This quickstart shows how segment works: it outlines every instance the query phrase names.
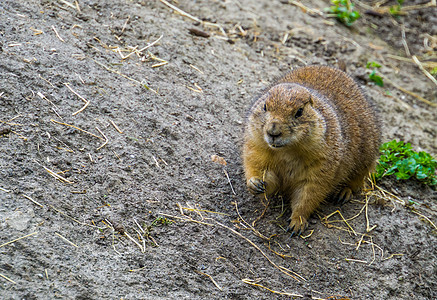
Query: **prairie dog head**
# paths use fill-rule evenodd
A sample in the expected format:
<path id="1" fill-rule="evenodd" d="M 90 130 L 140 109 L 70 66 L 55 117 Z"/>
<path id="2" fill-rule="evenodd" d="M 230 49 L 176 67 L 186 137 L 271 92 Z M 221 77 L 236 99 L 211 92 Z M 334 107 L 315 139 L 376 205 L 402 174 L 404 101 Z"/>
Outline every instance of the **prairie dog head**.
<path id="1" fill-rule="evenodd" d="M 308 140 L 309 141 L 314 138 L 313 133 L 320 125 L 317 121 L 320 117 L 313 107 L 314 103 L 313 96 L 307 89 L 299 85 L 291 83 L 282 83 L 272 87 L 255 103 L 252 116 L 251 117 L 252 129 L 262 136 L 265 143 L 272 149 L 279 149 L 300 144 Z"/>

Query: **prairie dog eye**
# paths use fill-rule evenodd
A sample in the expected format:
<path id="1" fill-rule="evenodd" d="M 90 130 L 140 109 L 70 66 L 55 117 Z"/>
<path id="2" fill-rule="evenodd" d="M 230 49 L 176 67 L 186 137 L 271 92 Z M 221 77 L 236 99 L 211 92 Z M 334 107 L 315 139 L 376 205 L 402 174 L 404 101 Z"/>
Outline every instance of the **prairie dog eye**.
<path id="1" fill-rule="evenodd" d="M 298 109 L 295 115 L 295 118 L 300 118 L 298 117 L 302 116 L 303 112 L 303 108 L 302 107 Z"/>
<path id="2" fill-rule="evenodd" d="M 265 102 L 264 104 L 263 109 L 265 111 L 267 111 L 267 107 Z"/>

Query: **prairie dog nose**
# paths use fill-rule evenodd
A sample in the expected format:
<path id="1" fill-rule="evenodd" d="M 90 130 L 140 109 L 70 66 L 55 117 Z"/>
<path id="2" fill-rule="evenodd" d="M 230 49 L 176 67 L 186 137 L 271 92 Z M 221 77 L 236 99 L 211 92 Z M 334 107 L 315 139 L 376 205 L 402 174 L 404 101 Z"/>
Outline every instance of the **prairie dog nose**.
<path id="1" fill-rule="evenodd" d="M 278 137 L 282 135 L 282 132 L 278 123 L 277 122 L 273 122 L 269 124 L 266 131 L 269 136 L 274 137 Z"/>

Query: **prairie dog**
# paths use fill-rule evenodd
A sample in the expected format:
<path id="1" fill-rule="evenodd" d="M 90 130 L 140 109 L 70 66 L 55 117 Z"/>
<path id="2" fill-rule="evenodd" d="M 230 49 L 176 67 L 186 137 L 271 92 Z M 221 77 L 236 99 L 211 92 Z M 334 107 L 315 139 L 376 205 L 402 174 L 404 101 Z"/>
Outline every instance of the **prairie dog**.
<path id="1" fill-rule="evenodd" d="M 289 200 L 292 212 L 289 227 L 293 235 L 302 233 L 306 229 L 308 219 L 317 207 L 329 196 L 337 197 L 342 202 L 348 201 L 355 192 L 359 191 L 368 173 L 373 170 L 379 151 L 381 140 L 381 125 L 377 110 L 350 76 L 338 69 L 326 66 L 307 66 L 293 70 L 268 87 L 255 101 L 249 113 L 244 139 L 243 160 L 247 185 L 250 192 L 254 194 L 266 193 L 268 197 L 279 193 Z"/>

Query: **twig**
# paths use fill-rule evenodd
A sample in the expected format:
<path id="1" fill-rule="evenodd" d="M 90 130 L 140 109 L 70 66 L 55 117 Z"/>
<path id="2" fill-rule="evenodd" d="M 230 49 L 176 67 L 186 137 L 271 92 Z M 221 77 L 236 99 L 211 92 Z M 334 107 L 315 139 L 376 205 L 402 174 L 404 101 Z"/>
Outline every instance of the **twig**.
<path id="1" fill-rule="evenodd" d="M 171 4 L 165 0 L 160 0 L 161 2 L 175 11 L 176 11 L 183 16 L 187 17 L 196 22 L 202 23 L 202 20 L 198 19 L 198 18 L 191 15 L 190 14 L 183 11 L 177 7 Z"/>
<path id="2" fill-rule="evenodd" d="M 200 93 L 202 94 L 203 92 L 203 90 L 198 88 L 199 89 L 195 89 L 187 85 L 185 85 L 187 88 L 195 92 Z"/>
<path id="3" fill-rule="evenodd" d="M 76 7 L 71 3 L 64 0 L 60 0 L 58 1 L 74 9 L 76 9 Z"/>
<path id="4" fill-rule="evenodd" d="M 163 4 L 167 6 L 177 12 L 181 15 L 190 19 L 196 22 L 203 24 L 204 26 L 208 26 L 217 27 L 221 32 L 224 36 L 227 36 L 226 32 L 224 30 L 221 25 L 209 22 L 203 21 L 200 19 L 190 14 L 185 12 L 177 7 L 171 4 L 165 0 L 160 0 Z"/>
<path id="5" fill-rule="evenodd" d="M 365 210 L 366 226 L 366 232 L 370 232 L 371 231 L 378 226 L 376 225 L 375 225 L 371 227 L 370 228 L 370 224 L 368 216 L 368 196 L 366 193 L 365 197 L 366 199 L 365 206 Z"/>
<path id="6" fill-rule="evenodd" d="M 15 242 L 20 240 L 34 235 L 38 233 L 36 232 L 32 232 L 34 233 L 29 234 L 13 240 L 5 243 L 1 245 L 0 246 L 1 249 L 2 247 Z"/>
<path id="7" fill-rule="evenodd" d="M 289 3 L 298 7 L 305 13 L 309 12 L 307 13 L 310 15 L 315 14 L 323 17 L 325 15 L 322 12 L 316 9 L 312 9 L 307 7 L 300 2 L 292 0 L 290 0 Z"/>
<path id="8" fill-rule="evenodd" d="M 197 71 L 202 74 L 204 74 L 204 72 L 203 72 L 197 67 L 191 64 L 189 66 Z"/>
<path id="9" fill-rule="evenodd" d="M 148 265 L 142 267 L 141 268 L 135 269 L 130 269 L 129 272 L 135 272 L 140 271 L 148 267 Z"/>
<path id="10" fill-rule="evenodd" d="M 1 277 L 14 284 L 16 284 L 16 282 L 4 275 L 0 273 L 0 277 Z"/>
<path id="11" fill-rule="evenodd" d="M 217 283 L 213 278 L 211 275 L 204 273 L 200 271 L 196 270 L 196 272 L 202 275 L 204 275 L 208 277 L 209 277 L 209 278 L 217 288 L 221 291 L 223 290 Z"/>
<path id="12" fill-rule="evenodd" d="M 7 193 L 12 192 L 10 190 L 6 190 L 6 189 L 0 187 L 0 191 L 3 191 Z"/>
<path id="13" fill-rule="evenodd" d="M 11 122 L 16 119 L 20 117 L 22 117 L 22 115 L 20 114 L 10 119 L 6 122 L 6 124 L 13 125 L 19 125 L 17 124 L 12 124 L 8 122 Z"/>
<path id="14" fill-rule="evenodd" d="M 156 44 L 157 43 L 162 39 L 163 35 L 161 35 L 158 39 L 153 42 L 149 44 L 143 48 L 137 51 L 138 52 L 140 53 Z"/>
<path id="15" fill-rule="evenodd" d="M 417 64 L 419 68 L 435 85 L 437 85 L 437 80 L 424 68 L 422 64 L 414 54 L 412 57 L 413 61 Z"/>
<path id="16" fill-rule="evenodd" d="M 184 216 L 185 215 L 181 204 L 178 202 L 177 201 L 177 205 L 179 209 L 180 213 L 180 214 Z"/>
<path id="17" fill-rule="evenodd" d="M 62 125 L 71 127 L 85 133 L 97 138 L 103 140 L 103 138 L 96 135 L 92 133 L 82 129 L 73 125 L 72 125 L 65 123 L 57 121 L 53 119 L 49 120 L 54 123 L 56 123 Z"/>
<path id="18" fill-rule="evenodd" d="M 110 122 L 119 133 L 121 134 L 124 132 L 122 131 L 121 131 L 117 125 L 111 120 L 110 121 Z"/>
<path id="19" fill-rule="evenodd" d="M 349 228 L 356 237 L 357 235 L 357 234 L 353 228 L 351 227 L 347 221 L 343 216 L 339 210 L 337 210 L 332 213 L 328 215 L 323 218 L 324 219 L 326 224 L 331 223 L 327 221 L 329 220 L 328 219 L 332 216 L 337 213 L 339 214 L 343 221 Z"/>
<path id="20" fill-rule="evenodd" d="M 270 204 L 270 199 L 268 198 L 266 193 L 264 193 L 264 199 L 266 200 L 266 204 L 265 205 L 263 201 L 261 201 L 264 206 L 264 208 L 261 214 L 252 222 L 252 226 L 255 227 L 256 222 L 257 222 L 264 216 L 268 209 Z M 264 177 L 263 178 L 264 180 Z M 282 213 L 281 214 L 282 216 Z"/>
<path id="21" fill-rule="evenodd" d="M 425 219 L 437 230 L 437 226 L 427 217 L 420 213 L 416 211 L 412 210 L 412 212 L 424 218 Z"/>
<path id="22" fill-rule="evenodd" d="M 386 190 L 385 190 L 379 186 L 375 184 L 374 186 L 385 196 L 385 194 L 387 194 L 392 197 L 392 198 L 396 200 L 397 203 L 402 205 L 405 206 L 405 201 L 403 201 L 403 200 L 392 193 Z"/>
<path id="23" fill-rule="evenodd" d="M 204 212 L 216 214 L 228 216 L 230 216 L 229 214 L 221 212 L 217 212 L 203 209 L 199 209 L 183 207 L 181 206 L 180 208 L 184 210 L 191 211 L 200 212 Z"/>
<path id="24" fill-rule="evenodd" d="M 411 55 L 406 39 L 405 30 L 403 26 L 401 28 L 402 39 L 402 43 L 405 49 L 406 54 L 411 57 L 414 62 L 425 75 L 436 85 L 437 85 L 437 80 L 426 70 L 424 68 L 420 61 L 419 61 L 415 55 Z"/>
<path id="25" fill-rule="evenodd" d="M 150 90 L 156 94 L 158 94 L 158 92 L 139 81 L 128 76 L 116 70 L 112 69 L 97 61 L 93 59 L 92 59 L 95 63 L 106 69 L 107 71 L 112 72 L 121 76 L 125 78 L 138 84 L 148 90 Z"/>
<path id="26" fill-rule="evenodd" d="M 77 0 L 75 0 L 75 5 L 78 12 L 81 13 L 81 8 L 80 10 L 79 4 Z"/>
<path id="27" fill-rule="evenodd" d="M 145 248 L 134 239 L 125 231 L 124 233 L 126 237 L 127 237 L 139 247 L 142 253 L 146 252 L 145 251 Z"/>
<path id="28" fill-rule="evenodd" d="M 401 31 L 402 43 L 405 51 L 407 55 L 407 56 L 411 56 L 411 55 L 406 39 L 405 29 L 404 26 L 401 26 Z"/>
<path id="29" fill-rule="evenodd" d="M 272 265 L 283 273 L 299 282 L 301 281 L 299 279 L 288 272 L 282 269 L 271 260 L 258 246 L 247 238 L 243 236 L 243 235 L 231 228 L 216 221 L 217 225 L 218 225 L 228 230 L 237 235 L 245 240 L 260 252 L 268 261 Z"/>
<path id="30" fill-rule="evenodd" d="M 394 257 L 395 256 L 404 256 L 404 254 L 399 254 L 395 253 L 393 254 L 392 254 L 386 258 L 383 258 L 382 261 L 390 259 Z"/>
<path id="31" fill-rule="evenodd" d="M 242 279 L 243 282 L 247 284 L 251 285 L 265 289 L 274 294 L 275 294 L 283 295 L 293 297 L 298 297 L 302 298 L 305 296 L 298 294 L 291 293 L 285 292 L 281 292 L 273 290 L 257 283 L 253 280 L 245 278 L 246 279 Z"/>
<path id="32" fill-rule="evenodd" d="M 59 40 L 65 43 L 65 42 L 59 35 L 57 31 L 54 26 L 50 27 L 52 28 Z"/>
<path id="33" fill-rule="evenodd" d="M 62 117 L 58 114 L 59 113 L 55 110 L 59 108 L 58 107 L 44 95 L 40 92 L 37 92 L 37 95 L 41 98 L 45 100 L 51 104 L 51 105 L 55 107 L 53 108 L 52 106 L 52 109 L 58 117 L 62 120 Z"/>
<path id="34" fill-rule="evenodd" d="M 292 273 L 303 280 L 303 281 L 307 281 L 305 278 L 293 271 L 286 268 L 282 266 L 279 266 L 280 268 L 288 272 Z"/>
<path id="35" fill-rule="evenodd" d="M 115 234 L 116 230 L 115 229 L 109 220 L 105 219 L 105 221 L 102 220 L 101 222 L 107 226 L 107 227 L 111 229 L 112 233 L 112 245 L 114 252 L 115 252 L 119 255 L 121 255 L 120 252 L 117 251 L 115 247 Z M 94 225 L 94 222 L 93 223 Z"/>
<path id="36" fill-rule="evenodd" d="M 436 107 L 437 107 L 437 103 L 434 103 L 412 92 L 407 90 L 400 86 L 395 83 L 387 78 L 384 78 L 384 80 L 392 85 L 396 88 L 403 92 L 408 94 L 414 97 L 420 101 L 425 103 L 431 106 Z"/>
<path id="37" fill-rule="evenodd" d="M 52 209 L 54 210 L 65 217 L 66 217 L 75 222 L 83 226 L 86 226 L 98 229 L 100 230 L 105 228 L 98 227 L 98 226 L 85 223 L 81 222 L 74 218 L 70 216 L 59 210 L 53 206 L 49 204 L 48 206 Z"/>
<path id="38" fill-rule="evenodd" d="M 26 137 L 19 133 L 15 131 L 11 130 L 9 131 L 15 134 L 19 136 L 18 137 L 26 141 L 28 140 Z"/>
<path id="39" fill-rule="evenodd" d="M 159 247 L 159 245 L 153 237 L 149 235 L 148 238 L 150 238 L 156 247 Z"/>
<path id="40" fill-rule="evenodd" d="M 99 150 L 103 147 L 108 143 L 108 139 L 107 138 L 103 133 L 98 127 L 95 127 L 104 138 L 105 140 L 103 144 L 95 150 Z"/>
<path id="41" fill-rule="evenodd" d="M 367 261 L 355 259 L 347 258 L 344 259 L 349 262 L 349 261 L 352 262 L 357 262 L 367 264 Z"/>
<path id="42" fill-rule="evenodd" d="M 89 105 L 90 101 L 87 100 L 76 92 L 70 87 L 68 83 L 64 83 L 65 86 L 78 97 L 83 101 L 85 102 L 85 104 L 82 108 L 77 111 L 71 114 L 74 116 L 81 112 Z"/>
<path id="43" fill-rule="evenodd" d="M 436 7 L 437 5 L 437 1 L 435 0 L 429 0 L 431 1 L 425 4 L 413 5 L 409 6 L 405 6 L 401 8 L 401 11 L 408 11 L 415 10 L 423 8 L 432 7 Z"/>
<path id="44" fill-rule="evenodd" d="M 413 59 L 405 57 L 395 55 L 387 54 L 385 57 L 396 60 L 405 62 L 414 63 Z M 422 65 L 427 68 L 432 68 L 437 67 L 437 62 L 434 62 L 431 61 L 427 62 L 421 62 Z"/>
<path id="45" fill-rule="evenodd" d="M 146 241 L 144 237 L 140 231 L 138 231 L 135 227 L 134 229 L 137 233 L 137 235 L 139 242 L 142 242 L 142 250 L 143 248 L 145 252 L 146 246 L 145 241 Z"/>
<path id="46" fill-rule="evenodd" d="M 263 239 L 270 241 L 270 238 L 268 238 L 262 234 L 257 230 L 254 228 L 256 219 L 252 224 L 252 226 L 248 223 L 245 220 L 241 215 L 239 212 L 238 208 L 238 204 L 236 201 L 234 202 L 236 211 L 239 217 L 247 227 L 251 229 L 257 236 Z"/>
<path id="47" fill-rule="evenodd" d="M 171 215 L 162 213 L 159 213 L 159 215 L 168 216 L 166 217 L 174 218 L 185 221 L 190 222 L 192 222 L 204 225 L 213 226 L 215 225 L 213 224 L 212 224 L 200 221 L 195 220 L 191 218 L 184 218 Z"/>
<path id="48" fill-rule="evenodd" d="M 78 248 L 78 246 L 61 235 L 59 233 L 55 232 L 55 236 L 56 235 L 58 236 L 66 242 L 75 247 Z"/>
<path id="49" fill-rule="evenodd" d="M 54 176 L 54 178 L 66 183 L 72 184 L 75 182 L 70 181 L 67 179 L 61 176 L 55 172 L 51 170 L 44 166 L 43 167 L 53 178 Z"/>
<path id="50" fill-rule="evenodd" d="M 160 63 L 152 65 L 151 67 L 154 68 L 162 66 L 168 64 L 168 61 L 167 61 L 156 56 L 152 53 L 149 51 L 148 50 L 148 54 L 150 58 L 150 59 L 155 60 L 160 62 Z M 199 87 L 198 88 L 201 90 Z"/>
<path id="51" fill-rule="evenodd" d="M 135 224 L 136 224 L 142 233 L 145 234 L 146 232 L 144 230 L 139 224 L 136 220 L 135 218 L 134 220 Z"/>
<path id="52" fill-rule="evenodd" d="M 236 193 L 231 182 L 228 174 L 226 170 L 224 168 L 223 170 L 224 172 L 230 185 L 232 191 L 235 196 L 236 194 Z"/>
<path id="53" fill-rule="evenodd" d="M 124 24 L 122 28 L 120 36 L 118 36 L 119 39 L 124 32 L 131 17 L 129 16 L 131 15 L 129 15 Z"/>
<path id="54" fill-rule="evenodd" d="M 407 14 L 406 13 L 406 12 L 414 10 L 416 10 L 424 8 L 433 7 L 437 6 L 436 1 L 437 0 L 430 0 L 430 2 L 423 4 L 407 6 L 402 6 L 399 11 L 399 13 Z M 376 12 L 377 11 L 380 13 L 390 13 L 390 11 L 391 7 L 384 6 L 384 7 L 377 8 Z"/>
<path id="55" fill-rule="evenodd" d="M 309 234 L 305 235 L 307 236 L 300 235 L 300 236 L 302 239 L 306 239 L 310 237 L 311 237 L 314 232 L 314 228 L 313 230 L 310 230 Z"/>
<path id="56" fill-rule="evenodd" d="M 150 67 L 155 68 L 169 64 L 168 63 L 168 61 L 166 61 L 156 64 L 155 64 Z"/>
<path id="57" fill-rule="evenodd" d="M 139 50 L 135 49 L 139 46 L 135 46 L 134 48 L 128 55 L 124 56 L 121 53 L 120 49 L 118 49 L 118 51 L 123 60 L 127 59 L 128 58 L 132 55 L 135 54 L 139 55 L 142 54 L 143 51 L 151 47 L 157 43 L 162 39 L 163 35 L 161 35 L 158 39 L 144 47 Z"/>
<path id="58" fill-rule="evenodd" d="M 370 237 L 372 249 L 373 256 L 372 261 L 368 264 L 371 265 L 372 265 L 376 258 L 375 250 L 375 246 L 377 246 L 382 252 L 382 258 L 383 256 L 383 249 L 378 246 L 377 245 L 373 243 L 373 241 L 372 237 Z"/>
<path id="59" fill-rule="evenodd" d="M 195 209 L 189 202 L 186 202 L 186 203 L 190 210 L 194 212 L 200 217 L 201 221 L 204 221 L 205 219 L 202 214 L 201 212 L 203 211 L 199 209 Z"/>
<path id="60" fill-rule="evenodd" d="M 23 197 L 29 200 L 35 204 L 41 207 L 42 209 L 43 207 L 43 205 L 38 202 L 30 197 L 24 194 L 22 194 Z"/>
<path id="61" fill-rule="evenodd" d="M 153 160 L 154 159 L 156 165 L 160 170 L 161 168 L 160 166 L 159 163 L 155 157 L 155 156 L 152 155 Z"/>
<path id="62" fill-rule="evenodd" d="M 50 85 L 54 88 L 56 87 L 51 83 L 51 82 L 40 75 L 39 76 L 39 77 Z"/>

